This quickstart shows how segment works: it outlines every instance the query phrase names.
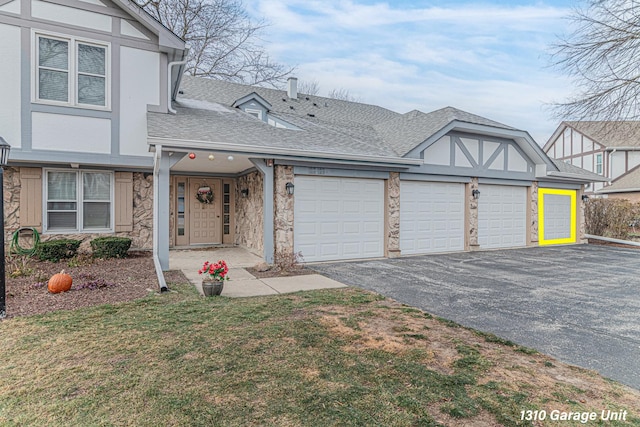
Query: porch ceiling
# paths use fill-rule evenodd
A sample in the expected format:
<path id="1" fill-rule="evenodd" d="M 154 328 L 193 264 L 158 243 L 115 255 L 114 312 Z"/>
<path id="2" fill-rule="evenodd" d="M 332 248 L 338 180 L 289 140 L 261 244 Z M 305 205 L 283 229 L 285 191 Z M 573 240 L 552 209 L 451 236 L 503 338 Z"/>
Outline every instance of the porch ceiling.
<path id="1" fill-rule="evenodd" d="M 235 174 L 247 170 L 254 166 L 246 155 L 228 153 L 216 151 L 191 151 L 197 156 L 193 159 L 189 159 L 189 153 L 174 153 L 173 156 L 184 156 L 171 169 L 172 172 L 196 173 L 209 173 L 213 175 L 220 174 Z M 213 160 L 208 159 L 210 155 L 214 156 Z"/>

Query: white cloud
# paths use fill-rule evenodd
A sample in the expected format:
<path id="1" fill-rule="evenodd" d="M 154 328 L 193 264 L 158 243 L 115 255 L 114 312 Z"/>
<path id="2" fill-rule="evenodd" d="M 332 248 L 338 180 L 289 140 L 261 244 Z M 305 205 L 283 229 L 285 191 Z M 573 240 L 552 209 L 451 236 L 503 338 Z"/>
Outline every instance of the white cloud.
<path id="1" fill-rule="evenodd" d="M 545 50 L 561 30 L 567 9 L 540 4 L 520 6 L 474 5 L 442 2 L 436 7 L 402 7 L 386 3 L 362 4 L 355 1 L 254 0 L 249 2 L 252 11 L 272 22 L 268 30 L 268 50 L 275 60 L 298 66 L 297 74 L 300 79 L 318 81 L 323 95 L 334 89 L 344 88 L 364 102 L 376 104 L 401 112 L 418 109 L 426 112 L 449 105 L 528 131 L 542 144 L 555 128 L 556 124 L 543 109 L 544 103 L 563 98 L 568 91 L 568 82 L 546 67 Z"/>

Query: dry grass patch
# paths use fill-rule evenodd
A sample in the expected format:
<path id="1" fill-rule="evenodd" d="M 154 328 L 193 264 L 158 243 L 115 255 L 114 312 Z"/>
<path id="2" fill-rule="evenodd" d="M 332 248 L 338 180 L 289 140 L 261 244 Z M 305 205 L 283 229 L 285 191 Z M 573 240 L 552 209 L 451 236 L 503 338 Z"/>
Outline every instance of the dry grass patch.
<path id="1" fill-rule="evenodd" d="M 219 425 L 329 426 L 333 425 L 436 426 L 558 425 L 549 421 L 534 423 L 520 420 L 520 411 L 532 409 L 586 411 L 628 409 L 628 423 L 607 425 L 640 425 L 640 394 L 588 371 L 574 368 L 490 335 L 478 333 L 370 293 L 350 288 L 246 299 L 201 298 L 190 285 L 173 285 L 169 294 L 154 294 L 132 302 L 10 319 L 0 323 L 0 345 L 4 350 L 0 373 L 0 426 L 128 425 L 145 426 Z M 562 426 L 583 425 L 564 421 Z"/>

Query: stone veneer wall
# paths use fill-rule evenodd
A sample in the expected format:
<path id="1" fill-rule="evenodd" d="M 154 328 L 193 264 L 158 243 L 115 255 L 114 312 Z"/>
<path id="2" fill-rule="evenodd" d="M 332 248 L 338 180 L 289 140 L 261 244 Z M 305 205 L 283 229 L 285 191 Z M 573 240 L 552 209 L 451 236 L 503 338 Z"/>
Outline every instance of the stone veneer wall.
<path id="1" fill-rule="evenodd" d="M 274 172 L 274 239 L 275 241 L 274 260 L 277 264 L 281 256 L 285 262 L 293 258 L 294 251 L 294 237 L 293 233 L 294 221 L 294 196 L 287 194 L 286 187 L 287 182 L 294 183 L 294 177 L 293 166 L 276 165 Z"/>
<path id="2" fill-rule="evenodd" d="M 468 187 L 467 195 L 468 201 L 468 242 L 470 251 L 479 249 L 478 234 L 478 200 L 473 197 L 473 190 L 478 190 L 478 178 L 473 177 Z"/>
<path id="3" fill-rule="evenodd" d="M 244 175 L 237 179 L 235 191 L 235 244 L 243 246 L 263 256 L 263 235 L 264 231 L 263 214 L 263 176 L 257 171 Z M 240 194 L 242 189 L 249 189 L 249 196 L 245 198 Z"/>
<path id="4" fill-rule="evenodd" d="M 399 244 L 400 228 L 400 174 L 397 172 L 391 172 L 387 183 L 386 193 L 387 201 L 387 253 L 390 258 L 397 257 L 401 255 Z"/>
<path id="5" fill-rule="evenodd" d="M 16 231 L 20 226 L 20 172 L 19 168 L 9 167 L 5 167 L 3 174 L 3 187 L 4 192 L 3 196 L 4 206 L 5 236 L 5 245 L 8 250 L 11 241 L 12 233 Z"/>
<path id="6" fill-rule="evenodd" d="M 530 239 L 532 245 L 537 245 L 539 241 L 539 237 L 538 232 L 539 228 L 538 213 L 538 182 L 534 181 L 530 189 L 530 203 L 531 208 L 530 215 Z"/>
<path id="7" fill-rule="evenodd" d="M 577 193 L 577 211 L 578 219 L 578 230 L 577 243 L 581 243 L 584 244 L 588 243 L 588 239 L 585 237 L 586 231 L 586 221 L 585 210 L 586 204 L 582 197 L 584 193 L 584 185 Z"/>
<path id="8" fill-rule="evenodd" d="M 129 232 L 107 233 L 78 233 L 41 235 L 41 241 L 62 238 L 67 238 L 81 240 L 80 252 L 91 252 L 89 241 L 97 237 L 112 235 L 132 238 L 132 249 L 152 249 L 153 230 L 153 178 L 151 173 L 133 173 L 133 230 Z M 12 235 L 20 226 L 20 169 L 11 167 L 5 169 L 4 176 L 5 229 L 5 242 L 8 248 Z"/>

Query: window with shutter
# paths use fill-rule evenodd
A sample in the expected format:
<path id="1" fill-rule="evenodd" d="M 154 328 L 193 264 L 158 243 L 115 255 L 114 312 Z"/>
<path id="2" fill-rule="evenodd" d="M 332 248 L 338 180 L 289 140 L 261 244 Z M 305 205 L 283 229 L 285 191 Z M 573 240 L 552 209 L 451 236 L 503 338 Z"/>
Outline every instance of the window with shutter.
<path id="1" fill-rule="evenodd" d="M 113 173 L 107 172 L 76 171 L 62 170 L 47 170 L 45 184 L 46 206 L 46 220 L 45 231 L 58 232 L 81 231 L 112 231 L 113 182 Z"/>

